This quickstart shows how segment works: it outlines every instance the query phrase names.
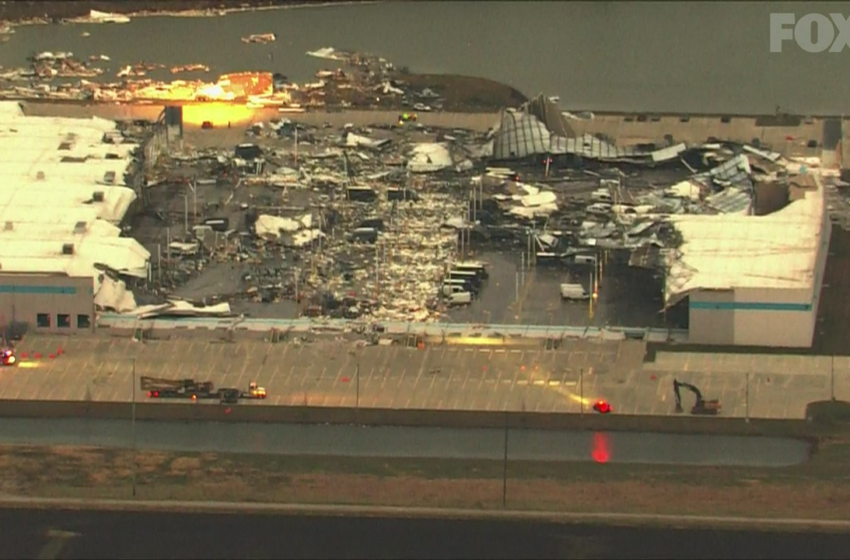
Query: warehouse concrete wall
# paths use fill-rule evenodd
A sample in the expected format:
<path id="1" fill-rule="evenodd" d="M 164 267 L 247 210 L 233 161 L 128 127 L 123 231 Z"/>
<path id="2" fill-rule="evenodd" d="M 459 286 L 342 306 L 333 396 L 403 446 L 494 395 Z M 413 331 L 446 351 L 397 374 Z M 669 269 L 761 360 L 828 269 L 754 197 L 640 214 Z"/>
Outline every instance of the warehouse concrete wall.
<path id="1" fill-rule="evenodd" d="M 825 197 L 822 198 L 823 209 L 818 243 L 815 255 L 811 287 L 802 289 L 754 288 L 739 288 L 732 291 L 696 291 L 689 296 L 689 342 L 704 344 L 801 348 L 811 348 L 816 331 L 818 311 L 832 228 Z M 819 179 L 812 175 L 816 188 L 823 189 Z"/>
<path id="2" fill-rule="evenodd" d="M 814 324 L 814 313 L 812 303 L 812 289 L 805 289 L 748 288 L 735 290 L 734 333 L 734 344 L 748 346 L 790 347 L 805 348 L 811 347 Z"/>
<path id="3" fill-rule="evenodd" d="M 0 324 L 4 329 L 57 333 L 94 332 L 95 314 L 93 292 L 93 279 L 84 277 L 70 277 L 63 275 L 48 275 L 13 273 L 1 273 L 0 278 Z"/>
<path id="4" fill-rule="evenodd" d="M 829 254 L 829 250 L 833 224 L 827 206 L 826 197 L 824 197 L 824 218 L 821 225 L 820 242 L 818 246 L 818 253 L 816 258 L 814 274 L 815 273 L 812 302 L 812 319 L 813 323 L 812 334 L 812 344 L 818 328 L 817 319 L 821 301 L 821 296 L 824 285 L 824 281 L 826 268 L 826 264 Z"/>
<path id="5" fill-rule="evenodd" d="M 716 290 L 698 290 L 689 296 L 689 341 L 698 344 L 782 347 L 810 347 L 814 330 L 816 309 L 812 306 L 812 291 L 805 289 L 777 289 L 762 288 L 758 289 Z"/>
<path id="6" fill-rule="evenodd" d="M 723 345 L 729 345 L 734 344 L 734 310 L 727 306 L 734 302 L 735 295 L 732 290 L 701 290 L 692 293 L 689 297 L 689 342 L 700 344 Z"/>

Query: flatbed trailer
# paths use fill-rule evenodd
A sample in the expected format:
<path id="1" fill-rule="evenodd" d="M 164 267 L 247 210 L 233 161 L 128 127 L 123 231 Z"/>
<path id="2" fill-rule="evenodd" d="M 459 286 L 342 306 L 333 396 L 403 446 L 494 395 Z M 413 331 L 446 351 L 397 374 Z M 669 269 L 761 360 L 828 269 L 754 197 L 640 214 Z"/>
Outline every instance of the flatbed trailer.
<path id="1" fill-rule="evenodd" d="M 140 380 L 141 389 L 147 392 L 147 398 L 164 399 L 186 399 L 194 401 L 215 399 L 222 403 L 235 404 L 244 399 L 266 399 L 266 391 L 255 382 L 251 382 L 247 391 L 231 388 L 221 388 L 216 390 L 213 381 L 198 382 L 192 379 L 174 380 L 142 376 Z"/>

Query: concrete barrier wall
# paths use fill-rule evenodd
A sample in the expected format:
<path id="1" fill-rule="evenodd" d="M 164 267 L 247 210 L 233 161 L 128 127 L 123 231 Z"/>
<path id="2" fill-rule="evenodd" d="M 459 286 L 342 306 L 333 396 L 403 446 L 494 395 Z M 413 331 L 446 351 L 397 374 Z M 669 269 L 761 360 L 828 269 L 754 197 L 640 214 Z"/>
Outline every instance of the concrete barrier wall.
<path id="1" fill-rule="evenodd" d="M 276 331 L 280 334 L 312 332 L 381 332 L 388 336 L 397 335 L 417 335 L 433 337 L 449 337 L 453 336 L 518 337 L 556 340 L 573 338 L 584 339 L 622 340 L 626 338 L 638 338 L 655 342 L 688 341 L 688 331 L 681 329 L 611 327 L 603 328 L 582 326 L 578 327 L 523 324 L 428 323 L 331 319 L 312 319 L 303 317 L 296 319 L 276 319 L 197 317 L 143 319 L 111 313 L 100 313 L 97 318 L 97 327 L 128 336 L 139 329 L 143 331 L 180 331 L 183 335 L 188 331 L 213 331 L 223 335 L 230 330 L 236 333 L 259 333 L 266 335 Z"/>
<path id="2" fill-rule="evenodd" d="M 738 418 L 680 416 L 674 417 L 654 416 L 553 414 L 549 413 L 372 409 L 310 407 L 254 406 L 247 404 L 232 406 L 205 403 L 160 402 L 136 404 L 136 419 L 140 421 L 277 423 L 462 428 L 495 428 L 559 430 L 630 431 L 672 433 L 814 437 L 831 433 L 834 428 L 798 420 L 753 419 L 748 422 Z M 81 418 L 101 420 L 132 420 L 130 403 L 0 400 L 0 418 Z"/>

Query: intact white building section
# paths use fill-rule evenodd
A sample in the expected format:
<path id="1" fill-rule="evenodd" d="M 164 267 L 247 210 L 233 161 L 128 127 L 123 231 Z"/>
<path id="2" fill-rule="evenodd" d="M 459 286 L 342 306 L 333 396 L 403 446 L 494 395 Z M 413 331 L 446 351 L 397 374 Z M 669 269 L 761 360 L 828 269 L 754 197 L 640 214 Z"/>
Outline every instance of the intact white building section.
<path id="1" fill-rule="evenodd" d="M 666 291 L 667 300 L 671 303 L 694 289 L 770 288 L 811 289 L 814 275 L 814 265 L 824 211 L 823 190 L 819 188 L 805 193 L 805 198 L 794 201 L 778 212 L 764 216 L 727 214 L 719 215 L 677 215 L 670 218 L 683 240 L 677 255 L 670 266 Z"/>
<path id="2" fill-rule="evenodd" d="M 689 295 L 690 337 L 692 342 L 722 344 L 807 347 L 811 345 L 829 237 L 829 219 L 826 214 L 824 191 L 817 175 L 812 173 L 812 188 L 799 189 L 800 196 L 781 210 L 765 216 L 727 214 L 710 216 L 696 215 L 671 216 L 670 220 L 682 237 L 681 246 L 669 255 L 664 303 L 669 307 Z"/>
<path id="3" fill-rule="evenodd" d="M 95 299 L 101 307 L 125 310 L 131 306 L 123 282 L 113 282 L 100 270 L 105 267 L 123 275 L 146 277 L 151 254 L 133 238 L 120 237 L 119 225 L 136 196 L 132 188 L 126 186 L 123 179 L 138 145 L 124 142 L 115 122 L 97 118 L 83 119 L 26 116 L 18 102 L 0 102 L 0 269 L 4 272 L 57 273 L 94 278 Z M 111 286 L 107 293 L 99 294 L 104 281 Z"/>

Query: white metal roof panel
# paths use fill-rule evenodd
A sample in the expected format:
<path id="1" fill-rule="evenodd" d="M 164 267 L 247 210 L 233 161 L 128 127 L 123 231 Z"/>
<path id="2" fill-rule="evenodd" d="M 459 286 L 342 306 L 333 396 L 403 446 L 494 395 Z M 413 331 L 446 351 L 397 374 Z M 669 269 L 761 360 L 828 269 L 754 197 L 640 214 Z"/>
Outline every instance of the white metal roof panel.
<path id="1" fill-rule="evenodd" d="M 0 270 L 7 272 L 64 273 L 74 276 L 93 276 L 98 287 L 100 273 L 94 265 L 102 265 L 137 276 L 144 274 L 150 254 L 132 238 L 122 238 L 116 224 L 120 223 L 135 198 L 134 190 L 124 186 L 124 176 L 132 160 L 133 144 L 115 144 L 108 140 L 119 135 L 115 122 L 97 118 L 83 119 L 25 116 L 17 102 L 0 102 Z M 72 255 L 63 254 L 62 249 L 67 243 L 75 247 Z M 103 201 L 94 201 L 94 192 L 103 192 Z"/>
<path id="2" fill-rule="evenodd" d="M 817 179 L 817 188 L 805 193 L 805 197 L 791 203 L 780 211 L 764 216 L 729 214 L 716 216 L 694 215 L 679 215 L 669 217 L 684 241 L 669 259 L 665 299 L 670 305 L 691 291 L 700 289 L 779 288 L 813 289 L 814 271 L 822 222 L 825 217 L 823 188 Z"/>

